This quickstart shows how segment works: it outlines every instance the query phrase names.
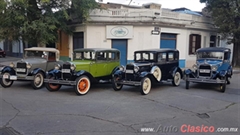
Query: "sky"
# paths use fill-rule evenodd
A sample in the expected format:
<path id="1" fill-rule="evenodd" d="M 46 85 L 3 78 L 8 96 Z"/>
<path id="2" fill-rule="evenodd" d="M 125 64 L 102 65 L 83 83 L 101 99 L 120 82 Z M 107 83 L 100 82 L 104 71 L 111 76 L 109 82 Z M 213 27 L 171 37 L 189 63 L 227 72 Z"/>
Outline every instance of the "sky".
<path id="1" fill-rule="evenodd" d="M 202 11 L 202 7 L 203 8 L 206 6 L 204 5 L 206 4 L 198 2 L 201 0 L 132 0 L 131 5 L 138 5 L 140 6 L 145 3 L 157 3 L 162 5 L 162 8 L 167 8 L 171 9 L 184 7 L 189 9 L 193 11 Z M 127 5 L 129 4 L 131 0 L 102 0 L 104 4 L 105 3 L 109 2 L 116 3 L 127 4 Z"/>

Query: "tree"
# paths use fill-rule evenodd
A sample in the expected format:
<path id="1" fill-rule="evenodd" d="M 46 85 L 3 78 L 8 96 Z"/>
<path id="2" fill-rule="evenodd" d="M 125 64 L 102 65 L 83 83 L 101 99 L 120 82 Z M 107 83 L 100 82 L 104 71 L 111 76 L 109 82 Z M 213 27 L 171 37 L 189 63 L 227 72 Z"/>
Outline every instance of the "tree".
<path id="1" fill-rule="evenodd" d="M 56 42 L 58 38 L 58 31 L 63 31 L 69 34 L 71 34 L 74 29 L 67 25 L 74 20 L 78 20 L 78 23 L 86 22 L 89 16 L 89 10 L 99 8 L 99 6 L 95 0 L 0 0 L 0 39 L 15 40 L 22 40 L 26 41 L 31 44 L 38 44 L 39 47 L 43 44 L 52 43 Z"/>
<path id="2" fill-rule="evenodd" d="M 233 66 L 240 66 L 240 0 L 200 0 L 201 3 L 206 3 L 206 9 L 211 13 L 213 20 L 215 24 L 219 29 L 218 29 L 220 34 L 221 34 L 225 37 L 229 37 L 231 38 L 230 43 L 233 43 L 233 60 L 232 62 Z"/>

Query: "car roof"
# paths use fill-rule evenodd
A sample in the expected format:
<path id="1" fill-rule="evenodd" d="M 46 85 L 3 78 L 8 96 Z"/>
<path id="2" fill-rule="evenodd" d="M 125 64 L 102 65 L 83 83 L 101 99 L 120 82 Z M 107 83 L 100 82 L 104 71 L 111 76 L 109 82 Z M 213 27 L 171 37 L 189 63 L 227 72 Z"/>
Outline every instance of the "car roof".
<path id="1" fill-rule="evenodd" d="M 213 51 L 224 52 L 230 52 L 232 51 L 228 48 L 222 47 L 205 47 L 207 48 L 203 48 L 197 49 L 197 52 L 209 52 Z"/>
<path id="2" fill-rule="evenodd" d="M 93 52 L 102 51 L 116 51 L 121 52 L 117 49 L 113 48 L 80 48 L 78 49 L 74 49 L 75 53 L 77 51 L 95 51 Z"/>
<path id="3" fill-rule="evenodd" d="M 176 49 L 166 48 L 161 49 L 157 48 L 158 49 L 151 49 L 141 50 L 135 51 L 135 53 L 140 52 L 171 52 L 169 51 L 180 52 Z"/>
<path id="4" fill-rule="evenodd" d="M 26 51 L 41 51 L 54 52 L 59 52 L 59 50 L 55 48 L 39 47 L 32 47 L 30 48 L 25 48 Z"/>

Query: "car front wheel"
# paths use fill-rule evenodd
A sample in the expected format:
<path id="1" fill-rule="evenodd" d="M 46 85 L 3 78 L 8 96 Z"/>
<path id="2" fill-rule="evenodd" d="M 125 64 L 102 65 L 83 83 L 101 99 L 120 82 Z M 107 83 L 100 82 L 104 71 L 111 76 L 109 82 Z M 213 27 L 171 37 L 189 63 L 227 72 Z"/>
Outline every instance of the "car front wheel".
<path id="1" fill-rule="evenodd" d="M 224 78 L 224 83 L 220 84 L 220 91 L 224 93 L 226 89 L 226 86 L 227 80 L 226 77 L 222 78 L 223 80 Z"/>
<path id="2" fill-rule="evenodd" d="M 42 87 L 44 83 L 44 77 L 43 73 L 40 72 L 38 73 L 34 76 L 34 79 L 31 83 L 31 84 L 34 89 L 38 89 L 42 88 Z"/>
<path id="3" fill-rule="evenodd" d="M 140 85 L 141 89 L 141 93 L 142 95 L 146 95 L 150 92 L 151 88 L 151 79 L 148 77 L 144 77 L 141 81 L 141 87 Z"/>
<path id="4" fill-rule="evenodd" d="M 119 78 L 117 77 L 113 77 L 111 83 L 112 81 L 112 86 L 115 91 L 118 91 L 122 89 L 123 85 L 124 84 L 119 84 L 115 81 L 118 81 Z"/>
<path id="5" fill-rule="evenodd" d="M 58 91 L 61 87 L 61 85 L 59 84 L 57 84 L 45 83 L 46 88 L 50 91 L 53 92 L 54 91 Z M 47 76 L 46 79 L 55 79 L 54 76 Z"/>
<path id="6" fill-rule="evenodd" d="M 0 82 L 1 86 L 5 88 L 10 87 L 13 83 L 14 81 L 4 78 L 6 76 L 10 77 L 10 73 L 6 72 L 5 72 L 1 74 L 2 76 L 2 78 L 0 78 Z"/>
<path id="7" fill-rule="evenodd" d="M 172 82 L 173 86 L 179 86 L 181 81 L 181 74 L 178 72 L 176 72 L 173 78 Z"/>
<path id="8" fill-rule="evenodd" d="M 75 87 L 75 93 L 78 95 L 83 95 L 87 94 L 90 88 L 91 84 L 91 83 L 88 77 L 86 76 L 80 76 L 82 77 L 78 77 L 76 80 L 77 83 Z"/>

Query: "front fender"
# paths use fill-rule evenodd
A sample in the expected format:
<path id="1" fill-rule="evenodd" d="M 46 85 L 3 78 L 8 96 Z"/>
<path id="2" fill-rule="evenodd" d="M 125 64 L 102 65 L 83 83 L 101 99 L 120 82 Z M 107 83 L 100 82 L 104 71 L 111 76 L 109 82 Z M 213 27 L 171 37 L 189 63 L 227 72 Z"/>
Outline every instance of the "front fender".
<path id="1" fill-rule="evenodd" d="M 184 72 L 185 75 L 188 75 L 192 74 L 192 70 L 190 69 L 185 69 Z"/>
<path id="2" fill-rule="evenodd" d="M 76 78 L 81 76 L 84 75 L 88 76 L 91 81 L 94 81 L 94 77 L 88 72 L 84 70 L 79 70 L 81 71 L 78 71 L 73 74 L 74 76 L 74 80 L 76 80 Z"/>
<path id="3" fill-rule="evenodd" d="M 61 76 L 61 70 L 53 69 L 49 70 L 46 74 L 46 76 L 51 76 L 56 77 L 56 75 L 59 79 Z"/>
<path id="4" fill-rule="evenodd" d="M 5 68 L 4 66 L 0 72 L 3 72 L 1 73 L 7 72 L 11 74 L 12 75 L 16 75 L 16 74 L 15 70 L 11 67 L 9 66 L 5 66 Z"/>
<path id="5" fill-rule="evenodd" d="M 220 77 L 225 77 L 227 75 L 227 71 L 225 70 L 221 70 L 219 73 Z"/>
<path id="6" fill-rule="evenodd" d="M 40 68 L 36 68 L 32 70 L 30 74 L 30 75 L 34 75 L 33 76 L 40 72 L 42 72 L 44 76 L 45 79 L 46 76 L 45 71 Z"/>
<path id="7" fill-rule="evenodd" d="M 182 79 L 183 75 L 183 73 L 181 69 L 179 67 L 175 67 L 170 71 L 171 77 L 174 77 L 175 73 L 178 72 L 180 73 Z"/>

